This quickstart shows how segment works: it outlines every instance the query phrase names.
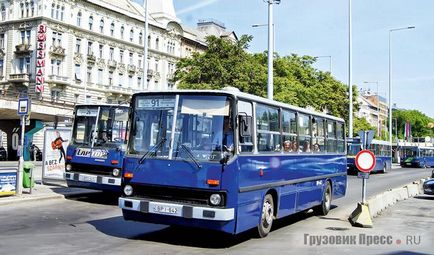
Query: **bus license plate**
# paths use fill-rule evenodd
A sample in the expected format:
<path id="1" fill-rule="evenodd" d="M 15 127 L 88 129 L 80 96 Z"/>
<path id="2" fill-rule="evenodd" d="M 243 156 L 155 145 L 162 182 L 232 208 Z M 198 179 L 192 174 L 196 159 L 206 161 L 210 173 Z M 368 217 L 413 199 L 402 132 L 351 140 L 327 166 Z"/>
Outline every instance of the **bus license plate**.
<path id="1" fill-rule="evenodd" d="M 82 181 L 86 182 L 97 183 L 97 176 L 85 175 L 80 175 L 79 180 Z"/>
<path id="2" fill-rule="evenodd" d="M 150 212 L 158 214 L 172 215 L 175 216 L 181 216 L 182 212 L 182 206 L 173 206 L 158 204 L 150 204 Z"/>

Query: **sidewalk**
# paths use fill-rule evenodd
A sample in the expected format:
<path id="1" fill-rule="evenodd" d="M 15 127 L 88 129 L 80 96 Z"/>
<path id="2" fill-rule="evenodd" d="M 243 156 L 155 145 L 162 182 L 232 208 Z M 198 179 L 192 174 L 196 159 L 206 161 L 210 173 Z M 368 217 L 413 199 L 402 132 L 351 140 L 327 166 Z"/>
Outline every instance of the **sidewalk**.
<path id="1" fill-rule="evenodd" d="M 47 185 L 37 184 L 36 183 L 32 190 L 32 194 L 29 193 L 30 189 L 23 189 L 23 194 L 20 196 L 13 195 L 11 196 L 0 197 L 0 206 L 14 203 L 20 203 L 24 202 L 45 200 L 52 199 L 63 199 L 69 197 L 77 196 L 85 194 L 97 193 L 101 191 L 92 190 L 83 188 L 67 187 L 65 183 L 60 183 L 56 185 L 51 184 Z"/>

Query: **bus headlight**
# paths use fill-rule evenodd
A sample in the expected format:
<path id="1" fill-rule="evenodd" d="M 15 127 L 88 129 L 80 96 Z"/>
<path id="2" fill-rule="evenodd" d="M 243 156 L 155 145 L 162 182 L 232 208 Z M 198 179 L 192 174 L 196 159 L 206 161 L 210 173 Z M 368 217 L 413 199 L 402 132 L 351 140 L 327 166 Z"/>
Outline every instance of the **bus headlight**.
<path id="1" fill-rule="evenodd" d="M 67 164 L 66 167 L 66 171 L 71 171 L 72 169 L 72 168 L 71 164 Z"/>
<path id="2" fill-rule="evenodd" d="M 131 196 L 133 192 L 133 189 L 131 185 L 125 185 L 124 189 L 123 190 L 125 195 L 127 196 Z"/>
<path id="3" fill-rule="evenodd" d="M 212 205 L 219 205 L 221 202 L 222 198 L 220 194 L 212 194 L 210 197 L 210 201 Z"/>
<path id="4" fill-rule="evenodd" d="M 116 168 L 114 168 L 112 172 L 112 174 L 114 177 L 118 177 L 120 174 L 120 170 Z"/>

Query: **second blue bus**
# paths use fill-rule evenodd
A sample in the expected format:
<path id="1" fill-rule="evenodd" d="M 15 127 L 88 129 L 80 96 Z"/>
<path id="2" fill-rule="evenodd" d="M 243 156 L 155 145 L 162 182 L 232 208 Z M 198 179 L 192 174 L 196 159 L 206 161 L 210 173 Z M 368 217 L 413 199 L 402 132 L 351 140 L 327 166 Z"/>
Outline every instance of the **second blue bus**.
<path id="1" fill-rule="evenodd" d="M 371 172 L 376 173 L 385 173 L 392 169 L 392 156 L 390 143 L 386 141 L 378 140 L 374 139 L 368 147 L 367 149 L 374 153 L 376 158 L 376 162 L 374 168 Z M 351 138 L 353 139 L 348 139 L 347 144 L 348 147 L 347 152 L 347 165 L 349 174 L 355 174 L 359 171 L 355 164 L 355 158 L 358 152 L 362 150 L 362 144 L 359 138 Z"/>

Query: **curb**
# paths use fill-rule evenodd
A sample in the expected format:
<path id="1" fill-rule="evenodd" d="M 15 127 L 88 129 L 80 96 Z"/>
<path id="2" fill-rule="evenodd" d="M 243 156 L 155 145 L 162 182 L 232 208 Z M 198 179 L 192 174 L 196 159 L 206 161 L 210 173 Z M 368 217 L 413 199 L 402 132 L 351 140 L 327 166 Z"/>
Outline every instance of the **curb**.
<path id="1" fill-rule="evenodd" d="M 383 211 L 387 208 L 391 206 L 399 201 L 407 199 L 423 193 L 423 182 L 427 179 L 422 179 L 406 185 L 400 188 L 391 189 L 368 199 L 369 210 L 372 217 L 376 217 Z"/>

